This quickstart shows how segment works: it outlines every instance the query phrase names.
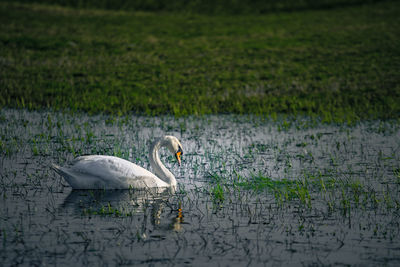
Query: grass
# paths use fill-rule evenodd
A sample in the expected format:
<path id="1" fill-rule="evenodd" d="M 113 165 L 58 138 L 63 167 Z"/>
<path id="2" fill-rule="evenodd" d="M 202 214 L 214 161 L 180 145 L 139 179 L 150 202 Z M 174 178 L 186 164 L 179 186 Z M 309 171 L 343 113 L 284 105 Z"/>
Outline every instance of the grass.
<path id="1" fill-rule="evenodd" d="M 224 113 L 255 114 L 275 117 L 278 113 L 316 116 L 327 122 L 355 121 L 366 118 L 398 118 L 400 113 L 400 79 L 398 74 L 400 58 L 400 5 L 398 0 L 347 6 L 329 9 L 271 13 L 264 15 L 208 15 L 181 13 L 131 12 L 90 9 L 75 9 L 37 4 L 22 4 L 0 1 L 0 107 L 86 111 L 90 113 L 107 113 L 119 115 L 132 113 L 152 115 L 171 114 L 176 116 Z"/>
<path id="2" fill-rule="evenodd" d="M 117 208 L 112 207 L 110 203 L 109 202 L 107 206 L 101 206 L 100 208 L 96 209 L 94 209 L 90 207 L 86 209 L 85 207 L 83 210 L 83 214 L 86 215 L 93 215 L 112 216 L 119 217 L 132 216 L 132 212 L 131 211 L 127 212 L 128 211 L 122 210 L 122 211 Z"/>
<path id="3" fill-rule="evenodd" d="M 396 196 L 399 189 L 399 183 L 392 183 L 380 188 L 373 188 L 353 178 L 328 177 L 320 173 L 319 175 L 311 174 L 305 174 L 301 177 L 289 179 L 276 179 L 259 174 L 248 177 L 237 176 L 232 182 L 232 176 L 223 176 L 216 174 L 212 175 L 214 181 L 219 181 L 210 188 L 214 203 L 218 203 L 222 204 L 226 199 L 225 195 L 230 195 L 234 197 L 238 194 L 233 191 L 248 190 L 256 191 L 259 195 L 262 191 L 272 192 L 278 205 L 283 207 L 297 203 L 299 207 L 303 207 L 311 211 L 316 212 L 323 210 L 326 213 L 339 212 L 345 217 L 351 216 L 351 210 L 356 210 L 364 212 L 374 211 L 391 212 L 400 210 L 400 199 Z"/>

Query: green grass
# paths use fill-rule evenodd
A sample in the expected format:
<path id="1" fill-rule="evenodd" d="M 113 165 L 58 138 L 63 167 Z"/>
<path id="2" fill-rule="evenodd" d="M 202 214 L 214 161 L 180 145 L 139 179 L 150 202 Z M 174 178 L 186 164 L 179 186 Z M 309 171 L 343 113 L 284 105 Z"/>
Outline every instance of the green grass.
<path id="1" fill-rule="evenodd" d="M 235 176 L 232 177 L 215 174 L 212 175 L 213 180 L 219 182 L 210 189 L 214 202 L 223 203 L 226 199 L 225 194 L 230 191 L 233 195 L 237 195 L 234 191 L 251 190 L 260 193 L 264 191 L 272 192 L 278 205 L 283 205 L 296 203 L 309 209 L 325 209 L 329 212 L 341 212 L 343 216 L 350 216 L 351 209 L 372 210 L 382 210 L 387 212 L 400 209 L 400 203 L 397 197 L 397 193 L 399 189 L 399 183 L 386 184 L 380 188 L 373 188 L 360 182 L 359 180 L 348 179 L 339 177 L 337 178 L 327 177 L 321 174 L 317 175 L 305 174 L 301 177 L 289 179 L 275 179 L 260 174 L 249 177 Z"/>
<path id="2" fill-rule="evenodd" d="M 354 121 L 365 118 L 398 118 L 400 113 L 400 16 L 400 5 L 397 0 L 363 5 L 354 5 L 329 9 L 271 13 L 264 15 L 207 15 L 176 13 L 126 12 L 89 9 L 81 10 L 36 4 L 18 4 L 0 1 L 0 107 L 12 107 L 34 109 L 46 108 L 94 113 L 126 114 L 131 112 L 150 115 L 171 114 L 178 116 L 223 113 L 256 114 L 274 116 L 279 113 L 318 116 L 325 121 Z"/>
<path id="3" fill-rule="evenodd" d="M 112 207 L 110 203 L 109 202 L 107 206 L 101 206 L 100 208 L 96 209 L 94 209 L 90 207 L 88 209 L 84 208 L 83 210 L 83 214 L 86 215 L 97 215 L 108 216 L 123 217 L 127 217 L 132 216 L 132 212 L 128 212 L 124 210 L 122 210 L 122 211 L 117 208 Z"/>

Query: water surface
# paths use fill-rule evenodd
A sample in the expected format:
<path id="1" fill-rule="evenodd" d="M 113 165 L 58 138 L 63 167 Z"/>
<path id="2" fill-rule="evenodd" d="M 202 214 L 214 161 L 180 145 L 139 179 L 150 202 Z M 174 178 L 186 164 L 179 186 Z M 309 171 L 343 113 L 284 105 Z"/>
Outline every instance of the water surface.
<path id="1" fill-rule="evenodd" d="M 2 240 L 0 255 L 2 265 L 117 265 L 210 265 L 214 266 L 279 265 L 400 265 L 399 211 L 400 207 L 400 128 L 397 122 L 366 121 L 353 126 L 321 124 L 308 118 L 270 120 L 249 116 L 234 116 L 230 115 L 177 118 L 166 116 L 157 118 L 134 116 L 116 118 L 105 116 L 70 115 L 52 112 L 36 112 L 2 109 L 0 113 L 0 203 L 0 236 Z M 94 191 L 72 191 L 68 184 L 50 168 L 52 162 L 63 165 L 77 156 L 87 154 L 115 155 L 132 161 L 149 170 L 148 147 L 155 138 L 165 134 L 175 135 L 184 145 L 183 165 L 179 168 L 173 156 L 162 150 L 161 159 L 176 176 L 179 184 L 177 192 L 138 192 L 130 190 Z M 291 196 L 285 200 L 285 189 L 259 186 L 260 176 L 278 182 L 287 180 L 296 182 Z"/>

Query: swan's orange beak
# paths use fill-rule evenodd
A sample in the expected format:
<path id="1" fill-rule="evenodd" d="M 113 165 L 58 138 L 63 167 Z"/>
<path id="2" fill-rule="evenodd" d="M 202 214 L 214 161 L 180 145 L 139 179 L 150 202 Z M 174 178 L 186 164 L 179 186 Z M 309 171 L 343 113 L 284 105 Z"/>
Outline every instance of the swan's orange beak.
<path id="1" fill-rule="evenodd" d="M 178 151 L 175 155 L 178 162 L 178 165 L 181 166 L 181 158 L 182 152 L 180 151 Z"/>

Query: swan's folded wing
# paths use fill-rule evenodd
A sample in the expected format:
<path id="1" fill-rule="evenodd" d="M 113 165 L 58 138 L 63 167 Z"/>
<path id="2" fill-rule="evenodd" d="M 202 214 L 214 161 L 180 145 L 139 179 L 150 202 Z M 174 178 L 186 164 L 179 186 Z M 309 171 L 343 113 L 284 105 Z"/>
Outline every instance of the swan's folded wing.
<path id="1" fill-rule="evenodd" d="M 161 186 L 163 182 L 150 172 L 139 166 L 126 160 L 120 158 L 109 156 L 82 156 L 74 160 L 71 167 L 63 171 L 68 172 L 69 176 L 75 177 L 74 181 L 67 181 L 75 188 L 80 187 L 81 189 L 94 186 L 99 189 L 127 189 L 130 185 L 134 188 L 145 188 Z"/>
<path id="2" fill-rule="evenodd" d="M 111 177 L 132 177 L 132 178 L 140 176 L 154 176 L 154 174 L 135 164 L 131 162 L 117 157 L 109 156 L 98 156 L 82 156 L 75 159 L 72 163 L 73 164 L 72 168 L 77 171 L 84 173 L 90 174 L 99 177 L 103 177 L 104 179 L 108 179 Z"/>

